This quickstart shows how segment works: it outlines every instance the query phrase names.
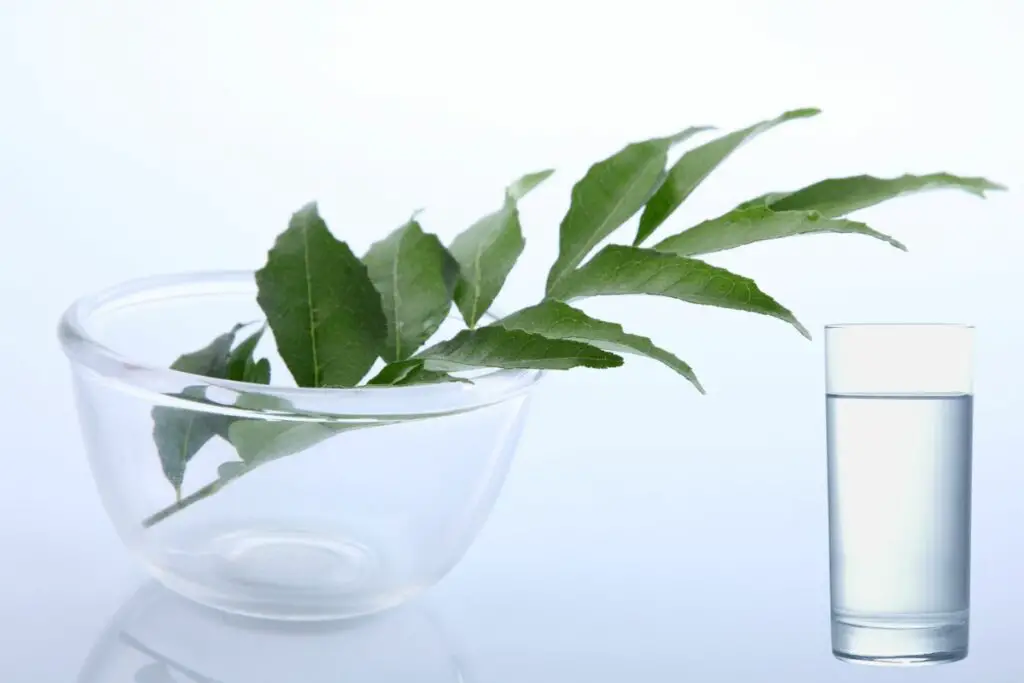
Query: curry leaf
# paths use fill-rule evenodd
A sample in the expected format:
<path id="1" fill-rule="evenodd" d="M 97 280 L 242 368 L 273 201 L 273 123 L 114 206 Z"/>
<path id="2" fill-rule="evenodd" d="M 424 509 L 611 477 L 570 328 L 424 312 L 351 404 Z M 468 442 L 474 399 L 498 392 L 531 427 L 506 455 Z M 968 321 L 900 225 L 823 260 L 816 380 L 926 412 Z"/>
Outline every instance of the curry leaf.
<path id="1" fill-rule="evenodd" d="M 236 348 L 231 352 L 228 359 L 227 378 L 236 381 L 247 381 L 265 384 L 269 383 L 269 362 L 265 358 L 258 362 L 254 358 L 255 350 L 265 332 L 266 326 L 262 325 L 258 330 L 238 344 Z M 262 375 L 262 371 L 256 371 L 256 365 L 260 362 L 265 362 L 266 377 L 265 381 L 256 381 Z"/>
<path id="2" fill-rule="evenodd" d="M 371 280 L 381 296 L 388 327 L 383 357 L 390 361 L 402 360 L 413 354 L 441 325 L 450 310 L 455 283 L 459 273 L 459 266 L 435 235 L 425 233 L 415 220 L 411 220 L 372 246 L 363 258 Z"/>
<path id="3" fill-rule="evenodd" d="M 549 338 L 566 339 L 584 342 L 614 353 L 628 353 L 642 355 L 661 362 L 687 379 L 703 394 L 703 389 L 689 365 L 671 353 L 658 347 L 647 337 L 626 333 L 621 325 L 593 318 L 582 311 L 560 301 L 548 300 L 510 315 L 492 324 L 511 330 L 521 330 L 542 335 Z"/>
<path id="4" fill-rule="evenodd" d="M 227 425 L 225 416 L 196 410 L 165 406 L 155 406 L 151 412 L 153 423 L 153 437 L 165 476 L 174 489 L 176 496 L 180 497 L 186 466 L 205 444 L 216 435 L 224 433 Z M 198 350 L 182 355 L 172 363 L 171 369 L 205 377 L 224 379 L 229 379 L 229 360 L 234 339 L 243 325 L 238 324 L 229 332 L 218 336 L 208 345 Z M 206 393 L 203 386 L 191 386 L 172 396 L 190 400 L 203 399 Z"/>
<path id="5" fill-rule="evenodd" d="M 810 338 L 810 334 L 791 312 L 759 289 L 752 280 L 698 260 L 644 248 L 609 245 L 582 267 L 565 279 L 554 297 L 564 301 L 594 296 L 644 294 L 669 297 L 692 303 L 746 311 L 771 316 L 790 323 L 805 337 Z"/>
<path id="6" fill-rule="evenodd" d="M 367 381 L 367 385 L 378 386 L 401 386 L 419 384 L 453 382 L 471 383 L 469 380 L 452 376 L 447 373 L 428 370 L 425 366 L 425 361 L 418 359 L 408 359 L 386 365 L 376 376 Z"/>
<path id="7" fill-rule="evenodd" d="M 229 429 L 229 439 L 243 462 L 250 468 L 256 465 L 300 452 L 342 431 L 334 428 L 329 423 L 305 422 L 270 421 L 258 419 L 242 419 L 234 422 Z"/>
<path id="8" fill-rule="evenodd" d="M 738 205 L 734 210 L 737 211 L 755 208 L 766 208 L 770 207 L 781 198 L 785 197 L 791 193 L 783 192 L 769 192 L 749 200 L 745 201 Z"/>
<path id="9" fill-rule="evenodd" d="M 853 233 L 867 235 L 884 241 L 901 250 L 907 250 L 902 243 L 861 223 L 844 219 L 826 218 L 816 211 L 776 211 L 770 208 L 753 206 L 747 209 L 737 209 L 717 218 L 705 221 L 681 233 L 667 238 L 654 246 L 656 250 L 684 256 L 698 255 L 726 250 L 757 242 L 804 234 L 825 233 Z"/>
<path id="10" fill-rule="evenodd" d="M 246 366 L 242 380 L 246 382 L 269 385 L 271 376 L 271 367 L 268 359 L 264 358 Z"/>
<path id="11" fill-rule="evenodd" d="M 235 461 L 227 461 L 218 466 L 218 477 L 221 479 L 234 479 L 249 471 L 244 461 Z"/>
<path id="12" fill-rule="evenodd" d="M 482 218 L 455 238 L 448 249 L 458 263 L 460 272 L 454 294 L 455 301 L 467 325 L 474 327 L 496 298 L 509 274 L 524 249 L 525 241 L 522 234 L 517 202 L 552 174 L 550 170 L 525 175 L 507 188 L 503 205 L 500 209 Z"/>
<path id="13" fill-rule="evenodd" d="M 266 463 L 300 453 L 338 434 L 354 430 L 395 424 L 395 420 L 384 420 L 360 422 L 314 422 L 270 421 L 258 419 L 242 419 L 234 422 L 229 429 L 230 439 L 241 460 L 223 463 L 217 470 L 222 479 L 236 478 Z"/>
<path id="14" fill-rule="evenodd" d="M 652 139 L 628 145 L 615 154 L 591 166 L 584 176 L 572 189 L 570 206 L 560 225 L 559 254 L 548 275 L 547 292 L 557 289 L 563 279 L 577 267 L 599 243 L 627 221 L 648 201 L 658 184 L 665 180 L 665 168 L 668 152 L 671 146 L 707 129 L 707 127 L 692 127 L 672 137 Z"/>
<path id="15" fill-rule="evenodd" d="M 315 203 L 310 203 L 293 215 L 288 228 L 278 238 L 269 253 L 266 265 L 256 273 L 258 292 L 257 300 L 266 315 L 280 354 L 299 387 L 345 387 L 357 384 L 384 350 L 387 333 L 387 324 L 379 295 L 370 279 L 365 266 L 344 243 L 334 237 L 321 217 Z"/>
<path id="16" fill-rule="evenodd" d="M 821 112 L 817 109 L 800 109 L 787 112 L 778 117 L 717 138 L 687 152 L 672 166 L 665 180 L 647 203 L 640 220 L 634 246 L 642 244 L 692 193 L 716 168 L 747 141 L 787 121 L 811 117 Z"/>
<path id="17" fill-rule="evenodd" d="M 554 173 L 554 169 L 546 169 L 541 171 L 527 174 L 516 180 L 506 189 L 506 195 L 515 201 L 519 201 Z"/>
<path id="18" fill-rule="evenodd" d="M 228 422 L 225 416 L 191 409 L 176 408 L 167 406 L 157 406 L 151 411 L 154 424 L 153 434 L 164 475 L 174 488 L 176 497 L 180 497 L 182 486 L 187 465 L 207 442 L 226 431 Z M 205 388 L 201 386 L 192 386 L 173 396 L 191 400 L 205 398 Z"/>
<path id="19" fill-rule="evenodd" d="M 417 354 L 416 358 L 424 361 L 424 366 L 427 370 L 449 372 L 484 367 L 515 369 L 541 369 L 566 370 L 575 367 L 606 368 L 620 366 L 623 361 L 622 357 L 586 343 L 563 339 L 552 339 L 542 335 L 518 330 L 508 330 L 501 327 L 486 327 L 473 330 L 464 330 L 451 339 L 433 346 Z"/>
<path id="20" fill-rule="evenodd" d="M 946 173 L 936 173 L 922 176 L 906 175 L 888 179 L 864 175 L 824 180 L 791 193 L 770 193 L 751 201 L 770 206 L 777 211 L 804 210 L 815 210 L 827 217 L 839 217 L 898 197 L 927 191 L 945 189 L 958 189 L 983 198 L 988 191 L 1006 190 L 1003 186 L 980 177 L 961 177 Z"/>
<path id="21" fill-rule="evenodd" d="M 226 379 L 231 349 L 238 332 L 243 328 L 245 324 L 236 324 L 230 331 L 218 336 L 206 346 L 196 351 L 184 354 L 171 364 L 171 369 L 201 376 Z"/>
<path id="22" fill-rule="evenodd" d="M 229 427 L 227 437 L 241 460 L 222 463 L 217 472 L 221 479 L 234 479 L 263 463 L 300 452 L 337 433 L 331 429 L 328 422 L 296 421 L 273 418 L 272 414 L 287 414 L 295 409 L 287 399 L 267 394 L 248 393 L 240 396 L 235 403 L 237 407 L 262 413 L 260 417 L 234 419 Z"/>

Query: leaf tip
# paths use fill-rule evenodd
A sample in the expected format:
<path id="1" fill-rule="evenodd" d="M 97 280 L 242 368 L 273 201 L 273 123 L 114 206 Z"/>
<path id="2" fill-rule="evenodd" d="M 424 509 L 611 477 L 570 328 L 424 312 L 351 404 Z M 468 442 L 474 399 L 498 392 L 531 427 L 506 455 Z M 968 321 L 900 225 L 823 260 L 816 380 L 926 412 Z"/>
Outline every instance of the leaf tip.
<path id="1" fill-rule="evenodd" d="M 816 116 L 822 113 L 821 108 L 810 107 L 806 108 L 802 108 L 789 111 L 784 114 L 783 118 L 787 119 L 808 118 Z"/>
<path id="2" fill-rule="evenodd" d="M 553 169 L 545 169 L 540 171 L 527 174 L 519 178 L 507 187 L 505 191 L 506 201 L 514 203 L 522 199 L 529 193 L 539 185 L 548 179 L 556 171 Z"/>
<path id="3" fill-rule="evenodd" d="M 691 126 L 665 139 L 671 147 L 690 138 L 705 132 L 716 130 L 716 126 L 706 125 L 700 125 L 698 126 Z"/>
<path id="4" fill-rule="evenodd" d="M 314 215 L 319 215 L 319 208 L 317 200 L 310 200 L 304 204 L 295 213 L 296 216 L 307 215 L 305 214 Z"/>
<path id="5" fill-rule="evenodd" d="M 603 358 L 599 363 L 595 363 L 592 367 L 601 368 L 617 368 L 623 366 L 625 361 L 623 357 L 617 354 L 608 353 L 606 358 Z"/>

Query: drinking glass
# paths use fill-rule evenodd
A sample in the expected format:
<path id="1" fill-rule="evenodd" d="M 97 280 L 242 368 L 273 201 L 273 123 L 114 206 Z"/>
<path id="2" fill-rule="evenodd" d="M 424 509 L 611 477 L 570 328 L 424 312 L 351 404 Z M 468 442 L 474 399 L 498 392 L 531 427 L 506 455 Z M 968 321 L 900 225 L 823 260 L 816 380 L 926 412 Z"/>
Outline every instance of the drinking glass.
<path id="1" fill-rule="evenodd" d="M 973 327 L 949 324 L 867 324 L 826 326 L 826 382 L 832 645 L 838 659 L 870 663 L 917 664 L 960 660 L 968 654 L 973 391 L 972 386 Z"/>

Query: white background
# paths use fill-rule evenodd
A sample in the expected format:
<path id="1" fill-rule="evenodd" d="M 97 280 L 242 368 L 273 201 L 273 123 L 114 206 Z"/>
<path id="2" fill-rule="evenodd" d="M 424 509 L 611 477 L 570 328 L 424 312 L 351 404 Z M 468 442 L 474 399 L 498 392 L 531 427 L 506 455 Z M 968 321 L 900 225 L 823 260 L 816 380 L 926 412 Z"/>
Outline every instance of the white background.
<path id="1" fill-rule="evenodd" d="M 909 254 L 859 236 L 808 237 L 756 245 L 708 260 L 754 278 L 816 334 L 810 344 L 780 321 L 664 300 L 601 300 L 586 308 L 653 338 L 692 364 L 710 392 L 703 398 L 663 367 L 639 359 L 614 372 L 583 371 L 552 377 L 542 386 L 510 480 L 491 522 L 461 570 L 479 578 L 501 570 L 554 586 L 568 576 L 580 604 L 677 571 L 680 556 L 726 605 L 733 587 L 750 584 L 750 568 L 715 562 L 722 548 L 744 546 L 760 572 L 784 578 L 797 566 L 814 568 L 815 581 L 788 589 L 813 591 L 827 616 L 821 326 L 831 322 L 925 320 L 978 325 L 976 473 L 976 575 L 996 584 L 1020 578 L 1001 567 L 1022 552 L 1014 521 L 1024 512 L 1009 475 L 1021 453 L 1016 421 L 1024 323 L 1019 287 L 1024 207 L 1024 98 L 1020 98 L 1024 4 L 1011 0 L 939 0 L 632 2 L 343 2 L 75 2 L 5 0 L 0 11 L 0 363 L 4 466 L 0 487 L 0 546 L 5 548 L 0 610 L 40 634 L 55 613 L 37 606 L 55 595 L 82 618 L 81 638 L 61 645 L 75 662 L 102 624 L 109 598 L 82 588 L 111 577 L 109 558 L 121 552 L 91 489 L 54 324 L 73 297 L 127 278 L 181 270 L 255 268 L 293 210 L 315 198 L 334 231 L 359 251 L 422 207 L 424 226 L 448 239 L 496 206 L 505 184 L 525 172 L 555 166 L 557 175 L 523 203 L 527 251 L 498 303 L 505 311 L 538 300 L 572 184 L 590 163 L 631 142 L 701 123 L 736 129 L 797 107 L 820 106 L 823 116 L 785 125 L 746 146 L 708 180 L 663 230 L 666 235 L 765 191 L 793 189 L 827 176 L 940 172 L 986 176 L 1012 189 L 987 200 L 946 192 L 906 198 L 862 213 L 863 220 L 909 244 Z M 58 681 L 58 664 L 7 651 L 0 666 Z M 813 642 L 827 655 L 827 633 L 820 627 Z"/>

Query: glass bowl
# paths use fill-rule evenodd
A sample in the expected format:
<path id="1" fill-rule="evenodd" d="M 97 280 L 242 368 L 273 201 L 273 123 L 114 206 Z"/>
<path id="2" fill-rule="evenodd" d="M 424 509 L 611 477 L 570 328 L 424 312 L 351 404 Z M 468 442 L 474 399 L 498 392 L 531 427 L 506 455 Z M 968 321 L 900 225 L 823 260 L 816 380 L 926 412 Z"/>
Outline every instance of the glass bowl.
<path id="1" fill-rule="evenodd" d="M 483 524 L 501 488 L 525 418 L 529 394 L 541 372 L 494 370 L 474 376 L 472 383 L 340 389 L 297 388 L 280 382 L 291 376 L 275 352 L 271 333 L 265 334 L 256 352 L 271 359 L 274 381 L 268 385 L 213 379 L 168 369 L 178 355 L 204 347 L 234 324 L 261 319 L 252 272 L 219 272 L 157 277 L 130 282 L 76 301 L 62 317 L 58 335 L 70 361 L 81 430 L 98 493 L 121 539 L 165 586 L 200 603 L 243 615 L 292 620 L 338 619 L 373 613 L 399 604 L 438 581 L 459 561 Z M 197 453 L 168 451 L 168 428 L 185 444 L 198 433 L 209 436 Z M 241 463 L 234 445 L 242 437 L 261 454 L 255 466 Z M 455 320 L 438 331 L 446 336 Z"/>

